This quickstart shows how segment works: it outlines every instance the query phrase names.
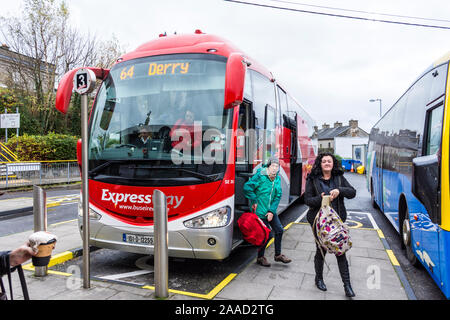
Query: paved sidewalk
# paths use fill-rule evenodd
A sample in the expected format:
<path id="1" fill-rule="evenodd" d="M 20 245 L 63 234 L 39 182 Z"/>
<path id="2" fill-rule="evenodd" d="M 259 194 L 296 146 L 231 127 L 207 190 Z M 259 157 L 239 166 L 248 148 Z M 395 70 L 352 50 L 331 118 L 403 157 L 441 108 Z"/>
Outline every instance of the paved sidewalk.
<path id="1" fill-rule="evenodd" d="M 346 299 L 334 256 L 327 255 L 327 260 L 331 270 L 324 269 L 324 279 L 328 288 L 328 292 L 321 292 L 314 286 L 314 276 L 313 259 L 315 248 L 309 225 L 301 224 L 292 224 L 287 227 L 283 240 L 283 252 L 294 260 L 291 264 L 284 264 L 273 262 L 273 244 L 265 251 L 273 265 L 269 268 L 262 267 L 251 261 L 243 271 L 208 297 L 213 299 L 272 300 L 299 300 L 303 299 L 314 300 Z M 381 232 L 367 229 L 351 229 L 354 246 L 348 253 L 352 285 L 356 294 L 355 299 L 405 300 L 409 297 L 399 278 L 398 269 L 394 267 L 395 261 L 388 254 L 381 238 Z M 153 288 L 136 287 L 110 282 L 91 280 L 91 289 L 83 289 L 79 276 L 51 271 L 47 277 L 36 278 L 28 265 L 25 269 L 30 298 L 36 300 L 127 300 L 156 299 Z M 66 259 L 69 253 L 83 246 L 78 229 L 77 222 L 73 221 L 51 225 L 48 230 L 59 237 L 53 257 Z M 0 237 L 0 251 L 13 249 L 25 241 L 32 231 Z M 198 299 L 170 289 L 170 300 Z M 13 278 L 15 298 L 22 299 L 22 294 L 17 273 L 14 273 Z"/>
<path id="2" fill-rule="evenodd" d="M 215 298 L 232 299 L 289 300 L 335 300 L 346 299 L 335 256 L 327 253 L 326 261 L 330 268 L 324 267 L 324 280 L 328 289 L 325 293 L 317 289 L 314 282 L 315 273 L 313 263 L 315 252 L 315 245 L 309 224 L 294 224 L 283 234 L 283 253 L 292 258 L 293 262 L 289 264 L 284 264 L 273 261 L 274 251 L 273 245 L 266 250 L 266 256 L 271 264 L 269 268 L 262 267 L 253 262 L 230 283 Z M 356 294 L 355 300 L 406 300 L 408 297 L 385 249 L 377 231 L 366 229 L 351 229 L 353 247 L 347 254 L 349 264 L 352 286 Z"/>

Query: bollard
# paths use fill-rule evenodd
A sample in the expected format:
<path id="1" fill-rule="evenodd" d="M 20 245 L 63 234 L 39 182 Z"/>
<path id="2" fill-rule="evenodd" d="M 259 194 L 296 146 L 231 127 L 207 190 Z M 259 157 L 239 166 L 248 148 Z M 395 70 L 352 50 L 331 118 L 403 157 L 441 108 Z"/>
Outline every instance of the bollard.
<path id="1" fill-rule="evenodd" d="M 47 231 L 47 217 L 46 196 L 46 192 L 40 187 L 33 185 L 33 203 L 34 225 L 34 232 L 43 231 Z M 35 269 L 35 276 L 40 277 L 47 276 L 48 270 L 48 266 L 36 266 Z"/>
<path id="2" fill-rule="evenodd" d="M 168 298 L 168 227 L 167 202 L 165 194 L 159 190 L 155 190 L 153 194 L 154 208 L 154 268 L 155 290 L 156 296 L 159 298 Z"/>

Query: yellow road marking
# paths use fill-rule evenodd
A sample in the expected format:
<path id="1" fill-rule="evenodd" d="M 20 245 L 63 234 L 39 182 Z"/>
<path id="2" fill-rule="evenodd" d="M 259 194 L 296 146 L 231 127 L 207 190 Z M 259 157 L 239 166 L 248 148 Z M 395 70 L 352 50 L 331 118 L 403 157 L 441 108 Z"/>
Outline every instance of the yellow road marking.
<path id="1" fill-rule="evenodd" d="M 79 219 L 74 219 L 72 220 L 64 221 L 56 223 L 50 225 L 49 227 L 52 227 L 67 223 L 73 222 L 78 220 Z"/>
<path id="2" fill-rule="evenodd" d="M 229 275 L 211 291 L 208 293 L 207 298 L 208 299 L 212 299 L 229 283 L 238 275 L 236 273 L 232 273 Z"/>
<path id="3" fill-rule="evenodd" d="M 226 285 L 234 279 L 237 275 L 236 273 L 230 273 L 226 278 L 207 294 L 201 294 L 185 291 L 171 289 L 167 290 L 171 293 L 184 295 L 199 298 L 210 300 L 214 298 Z M 153 286 L 143 286 L 142 289 L 146 289 L 155 291 L 155 287 Z"/>
<path id="4" fill-rule="evenodd" d="M 65 252 L 60 253 L 53 256 L 50 260 L 48 267 L 51 267 L 55 265 L 63 263 L 69 260 L 73 259 L 73 253 L 69 251 L 65 251 Z M 28 264 L 23 266 L 23 269 L 31 271 L 34 271 L 34 267 L 31 262 Z M 71 275 L 73 274 L 69 274 L 67 275 Z M 49 272 L 50 274 L 50 269 Z"/>
<path id="5" fill-rule="evenodd" d="M 387 253 L 390 259 L 392 264 L 395 266 L 400 266 L 400 265 L 392 250 L 388 249 L 390 250 L 386 250 Z"/>

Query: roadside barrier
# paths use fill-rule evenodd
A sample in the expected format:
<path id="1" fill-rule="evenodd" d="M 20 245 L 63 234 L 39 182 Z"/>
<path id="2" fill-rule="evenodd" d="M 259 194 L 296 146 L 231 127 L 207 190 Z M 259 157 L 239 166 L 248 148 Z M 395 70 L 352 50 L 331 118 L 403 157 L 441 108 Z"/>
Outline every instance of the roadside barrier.
<path id="1" fill-rule="evenodd" d="M 76 160 L 60 160 L 56 161 L 32 161 L 10 162 L 0 162 L 0 190 L 24 186 L 64 183 L 69 183 L 81 180 L 80 172 L 78 164 Z"/>

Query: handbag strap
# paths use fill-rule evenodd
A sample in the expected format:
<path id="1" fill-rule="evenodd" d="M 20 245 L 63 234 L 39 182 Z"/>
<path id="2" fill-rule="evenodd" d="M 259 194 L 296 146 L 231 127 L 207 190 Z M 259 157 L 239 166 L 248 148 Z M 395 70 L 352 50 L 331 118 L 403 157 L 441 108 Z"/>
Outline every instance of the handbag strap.
<path id="1" fill-rule="evenodd" d="M 23 269 L 21 265 L 19 265 L 11 269 L 12 268 L 7 268 L 7 273 L 9 285 L 10 293 L 10 300 L 14 300 L 13 296 L 11 272 L 13 272 L 17 270 L 19 277 L 22 289 L 24 300 L 30 300 L 28 291 L 24 274 Z M 0 277 L 0 286 L 2 293 L 6 294 L 6 291 L 2 280 Z M 4 258 L 5 265 L 9 266 L 10 264 L 9 255 L 6 255 Z"/>
<path id="2" fill-rule="evenodd" d="M 325 256 L 322 250 L 323 247 L 322 246 L 319 241 L 316 233 L 317 231 L 317 221 L 319 218 L 321 209 L 320 209 L 317 214 L 311 227 L 312 229 L 313 236 L 317 246 L 320 252 L 324 262 L 327 267 L 329 271 L 331 270 L 328 264 L 325 259 Z"/>
<path id="3" fill-rule="evenodd" d="M 6 273 L 8 278 L 10 293 L 10 299 L 13 300 L 12 281 L 11 276 L 10 261 L 9 254 L 7 254 L 3 256 L 0 258 L 4 261 L 1 262 L 4 267 L 5 265 L 6 269 Z M 2 293 L 6 294 L 6 291 L 2 281 L 0 277 L 0 284 L 2 291 Z"/>
<path id="4" fill-rule="evenodd" d="M 17 265 L 17 270 L 20 280 L 23 294 L 24 300 L 30 300 L 28 291 L 24 274 L 23 270 L 21 265 L 19 265 L 18 267 Z"/>

